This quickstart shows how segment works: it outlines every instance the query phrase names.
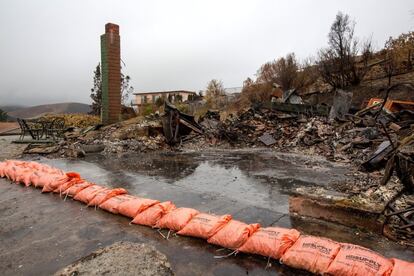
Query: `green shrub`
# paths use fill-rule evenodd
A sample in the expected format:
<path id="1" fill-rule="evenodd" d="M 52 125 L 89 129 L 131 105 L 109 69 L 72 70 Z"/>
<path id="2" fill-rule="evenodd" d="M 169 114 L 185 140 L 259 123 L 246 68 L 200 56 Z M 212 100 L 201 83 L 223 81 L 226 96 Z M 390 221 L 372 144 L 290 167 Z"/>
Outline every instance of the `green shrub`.
<path id="1" fill-rule="evenodd" d="M 153 113 L 153 105 L 151 104 L 146 104 L 141 106 L 141 112 L 140 110 L 141 115 L 145 116 L 149 115 Z"/>
<path id="2" fill-rule="evenodd" d="M 188 113 L 187 114 L 189 113 L 189 108 L 188 104 L 183 103 L 179 102 L 177 102 L 174 104 L 177 108 L 177 109 L 184 113 Z"/>

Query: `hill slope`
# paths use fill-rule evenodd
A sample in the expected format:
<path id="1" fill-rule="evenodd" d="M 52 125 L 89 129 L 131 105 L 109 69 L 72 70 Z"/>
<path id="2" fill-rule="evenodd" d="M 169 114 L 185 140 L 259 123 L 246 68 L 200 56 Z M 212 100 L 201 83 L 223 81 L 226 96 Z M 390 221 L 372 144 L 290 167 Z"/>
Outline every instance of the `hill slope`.
<path id="1" fill-rule="evenodd" d="M 9 112 L 8 115 L 17 118 L 32 118 L 39 117 L 46 114 L 66 114 L 81 113 L 85 114 L 91 111 L 91 109 L 89 105 L 81 103 L 57 103 L 55 104 L 51 104 L 41 105 L 23 108 Z"/>
<path id="2" fill-rule="evenodd" d="M 5 106 L 0 106 L 0 109 L 6 112 L 9 112 L 14 111 L 20 109 L 26 108 L 28 106 L 18 105 L 3 105 Z"/>

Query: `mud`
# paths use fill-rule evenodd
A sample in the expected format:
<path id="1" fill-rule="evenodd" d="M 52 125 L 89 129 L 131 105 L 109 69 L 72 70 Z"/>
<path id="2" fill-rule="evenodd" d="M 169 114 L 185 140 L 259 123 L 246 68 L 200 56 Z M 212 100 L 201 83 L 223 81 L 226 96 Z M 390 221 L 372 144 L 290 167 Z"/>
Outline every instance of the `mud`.
<path id="1" fill-rule="evenodd" d="M 173 274 L 166 256 L 158 251 L 152 246 L 137 243 L 125 242 L 116 242 L 116 243 L 107 247 L 97 250 L 73 264 L 55 273 L 55 276 L 84 275 L 90 275 L 94 276 L 107 274 L 112 275 L 135 276 L 133 275 L 148 276 L 169 276 Z"/>
<path id="2" fill-rule="evenodd" d="M 410 260 L 414 259 L 414 251 L 389 241 L 375 234 L 335 224 L 290 216 L 288 209 L 289 192 L 295 187 L 306 185 L 330 185 L 334 182 L 347 181 L 350 169 L 344 166 L 339 166 L 319 158 L 290 154 L 282 154 L 260 150 L 247 150 L 194 153 L 157 153 L 121 156 L 109 159 L 99 155 L 89 156 L 84 160 L 46 159 L 40 158 L 36 161 L 44 162 L 68 171 L 73 170 L 81 173 L 84 178 L 106 186 L 127 188 L 129 193 L 161 200 L 171 200 L 178 206 L 184 206 L 218 214 L 231 213 L 234 218 L 248 222 L 259 222 L 264 226 L 294 227 L 307 234 L 325 236 L 339 241 L 359 244 L 375 250 L 387 256 Z M 225 251 L 218 251 L 218 247 L 208 244 L 203 240 L 177 236 L 166 240 L 154 230 L 148 227 L 130 225 L 127 218 L 110 214 L 102 210 L 94 210 L 72 200 L 63 201 L 55 194 L 41 195 L 39 190 L 22 187 L 0 179 L 0 268 L 4 275 L 38 275 L 51 274 L 98 249 L 118 241 L 140 242 L 153 246 L 167 256 L 174 273 L 178 275 L 227 275 L 231 274 L 274 275 L 306 275 L 306 273 L 286 267 L 273 260 L 271 268 L 265 269 L 267 260 L 261 257 L 242 254 L 224 259 L 215 259 L 214 255 L 224 255 Z"/>
<path id="3" fill-rule="evenodd" d="M 23 152 L 23 151 L 27 145 L 21 144 L 15 144 L 11 143 L 11 141 L 19 139 L 19 136 L 0 136 L 0 159 L 1 161 L 5 159 L 18 158 Z"/>

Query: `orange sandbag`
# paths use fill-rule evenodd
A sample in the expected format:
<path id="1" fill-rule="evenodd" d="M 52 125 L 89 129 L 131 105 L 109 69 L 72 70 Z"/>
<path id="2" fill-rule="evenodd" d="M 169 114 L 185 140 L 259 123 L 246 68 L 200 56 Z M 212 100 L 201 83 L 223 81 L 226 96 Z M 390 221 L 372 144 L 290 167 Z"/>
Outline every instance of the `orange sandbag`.
<path id="1" fill-rule="evenodd" d="M 248 224 L 235 220 L 231 220 L 226 224 L 210 238 L 206 241 L 209 243 L 221 246 L 225 248 L 236 249 L 243 245 L 252 234 L 260 228 L 260 224 L 256 223 L 257 224 Z"/>
<path id="2" fill-rule="evenodd" d="M 329 266 L 337 254 L 340 249 L 340 244 L 332 240 L 313 236 L 302 235 L 283 255 L 281 259 L 281 262 L 287 265 L 295 268 L 302 269 L 309 271 L 316 274 L 322 274 L 327 272 Z"/>
<path id="3" fill-rule="evenodd" d="M 72 181 L 65 184 L 58 188 L 57 191 L 61 193 L 61 195 L 67 196 L 74 197 L 81 191 L 96 184 L 82 180 L 81 179 L 79 183 L 76 182 L 78 181 Z"/>
<path id="4" fill-rule="evenodd" d="M 343 243 L 339 252 L 334 260 L 330 265 L 328 270 L 326 272 L 331 275 L 341 275 L 370 276 L 381 276 L 379 275 L 389 276 L 391 272 L 393 265 L 391 261 L 371 250 L 357 245 Z"/>
<path id="5" fill-rule="evenodd" d="M 0 171 L 0 175 L 1 177 L 5 177 L 10 179 L 8 173 L 11 168 L 15 166 L 13 161 L 11 160 L 7 160 L 3 162 L 1 162 Z"/>
<path id="6" fill-rule="evenodd" d="M 392 264 L 393 262 L 393 267 L 392 271 L 391 276 L 404 276 L 413 275 L 414 273 L 414 263 L 412 263 L 397 259 L 393 258 L 391 260 Z"/>
<path id="7" fill-rule="evenodd" d="M 40 180 L 40 177 L 41 175 L 39 171 L 34 171 L 31 176 L 30 179 L 31 184 L 36 187 L 38 184 Z"/>
<path id="8" fill-rule="evenodd" d="M 172 211 L 164 216 L 159 220 L 155 226 L 155 227 L 160 228 L 166 228 L 171 230 L 178 231 L 182 229 L 193 217 L 199 213 L 200 212 L 196 210 L 191 208 L 177 208 Z"/>
<path id="9" fill-rule="evenodd" d="M 256 254 L 276 259 L 280 259 L 287 249 L 291 247 L 297 240 L 301 234 L 297 230 L 293 229 L 288 229 L 276 227 L 267 227 L 265 228 L 259 228 L 238 250 L 245 253 Z"/>
<path id="10" fill-rule="evenodd" d="M 54 182 L 56 178 L 66 175 L 63 171 L 45 166 L 40 170 L 35 170 L 31 178 L 32 183 L 35 187 L 39 187 L 43 188 L 44 186 L 49 185 Z"/>
<path id="11" fill-rule="evenodd" d="M 9 163 L 6 167 L 4 171 L 5 171 L 5 177 L 6 177 L 10 180 L 14 181 L 16 177 L 16 168 L 13 163 Z"/>
<path id="12" fill-rule="evenodd" d="M 119 195 L 112 197 L 107 200 L 103 202 L 99 205 L 99 208 L 103 209 L 114 214 L 118 214 L 119 212 L 119 208 L 120 204 L 128 201 L 136 199 L 136 197 L 131 195 L 125 194 L 121 195 Z"/>
<path id="13" fill-rule="evenodd" d="M 36 162 L 28 161 L 30 162 L 26 162 L 26 166 L 34 170 L 39 170 L 43 168 L 44 166 L 41 164 Z"/>
<path id="14" fill-rule="evenodd" d="M 232 219 L 231 215 L 226 215 L 220 216 L 212 215 L 205 213 L 200 213 L 192 218 L 185 227 L 178 232 L 178 234 L 188 236 L 196 237 L 206 239 L 210 238 L 212 236 L 226 224 Z"/>
<path id="15" fill-rule="evenodd" d="M 9 180 L 16 181 L 18 177 L 19 179 L 21 176 L 22 172 L 24 172 L 24 170 L 28 168 L 27 166 L 27 162 L 23 161 L 13 160 L 7 160 L 5 165 L 3 168 L 3 172 L 4 176 L 8 178 Z"/>
<path id="16" fill-rule="evenodd" d="M 5 161 L 0 163 L 0 177 L 6 177 L 6 170 L 8 169 L 9 161 L 7 160 Z"/>
<path id="17" fill-rule="evenodd" d="M 144 198 L 134 197 L 134 199 L 125 201 L 119 204 L 118 209 L 118 213 L 131 218 L 133 219 L 139 213 L 156 204 L 160 202 L 158 200 L 148 199 Z"/>
<path id="18" fill-rule="evenodd" d="M 59 185 L 52 191 L 55 193 L 59 193 L 61 196 L 65 190 L 66 191 L 69 187 L 76 185 L 74 184 L 77 184 L 85 182 L 85 180 L 79 177 L 80 178 L 72 178 L 68 181 L 65 182 L 60 185 Z"/>
<path id="19" fill-rule="evenodd" d="M 80 175 L 77 173 L 73 172 L 69 172 L 65 174 L 60 176 L 56 176 L 54 180 L 55 181 L 51 181 L 43 186 L 42 192 L 52 192 L 57 189 L 62 185 L 68 182 L 73 181 L 77 181 L 81 179 Z"/>
<path id="20" fill-rule="evenodd" d="M 96 195 L 97 194 L 102 191 L 106 190 L 108 189 L 99 185 L 93 185 L 89 187 L 82 190 L 75 195 L 74 199 L 82 202 L 88 204 Z"/>
<path id="21" fill-rule="evenodd" d="M 42 188 L 47 185 L 51 185 L 49 184 L 53 182 L 61 175 L 56 174 L 46 173 L 37 173 L 38 177 L 35 181 L 34 179 L 32 184 L 37 188 L 38 187 Z"/>
<path id="22" fill-rule="evenodd" d="M 27 178 L 28 173 L 29 174 L 29 178 L 32 171 L 33 170 L 28 167 L 27 168 L 27 164 L 22 164 L 22 165 L 14 167 L 15 171 L 15 177 L 14 181 L 18 183 L 23 183 L 23 178 Z"/>
<path id="23" fill-rule="evenodd" d="M 121 188 L 116 188 L 114 189 L 103 190 L 99 192 L 98 192 L 94 198 L 88 203 L 88 206 L 97 206 L 104 202 L 112 197 L 119 195 L 126 194 L 127 192 L 125 189 Z"/>
<path id="24" fill-rule="evenodd" d="M 141 225 L 154 226 L 155 226 L 159 219 L 161 219 L 166 213 L 170 212 L 177 207 L 170 201 L 166 201 L 166 202 L 159 203 L 145 210 L 140 213 L 138 213 L 132 221 L 132 223 Z"/>
<path id="25" fill-rule="evenodd" d="M 0 177 L 3 177 L 1 178 L 5 177 L 5 170 L 7 166 L 7 161 L 2 161 L 4 162 L 0 162 Z"/>
<path id="26" fill-rule="evenodd" d="M 21 183 L 22 183 L 26 186 L 30 186 L 31 184 L 31 177 L 33 173 L 33 170 L 30 168 L 26 168 L 22 170 L 20 170 L 18 171 L 19 175 L 17 176 L 15 181 Z"/>

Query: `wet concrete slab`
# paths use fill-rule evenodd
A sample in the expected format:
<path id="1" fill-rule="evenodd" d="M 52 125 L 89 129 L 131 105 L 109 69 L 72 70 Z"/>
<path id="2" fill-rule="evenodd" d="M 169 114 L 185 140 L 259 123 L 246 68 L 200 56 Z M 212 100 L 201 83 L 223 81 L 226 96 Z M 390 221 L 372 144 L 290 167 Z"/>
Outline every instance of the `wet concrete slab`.
<path id="1" fill-rule="evenodd" d="M 407 260 L 414 259 L 414 252 L 410 249 L 391 242 L 375 234 L 331 223 L 290 216 L 288 209 L 289 192 L 298 185 L 328 185 L 335 181 L 344 181 L 349 169 L 318 158 L 256 150 L 258 151 L 223 151 L 196 153 L 159 153 L 122 156 L 108 159 L 98 155 L 90 156 L 83 160 L 49 159 L 41 158 L 37 160 L 65 170 L 79 172 L 85 179 L 110 187 L 124 187 L 132 194 L 163 200 L 172 200 L 176 205 L 196 208 L 202 211 L 220 214 L 230 213 L 236 219 L 251 223 L 259 222 L 264 226 L 273 225 L 296 228 L 304 233 L 329 237 L 339 241 L 356 243 L 378 251 L 387 256 L 399 257 Z M 239 275 L 243 274 L 262 275 L 306 275 L 306 272 L 297 271 L 272 261 L 272 267 L 265 270 L 267 259 L 243 254 L 216 260 L 213 256 L 225 254 L 218 247 L 210 245 L 203 240 L 185 237 L 173 237 L 167 240 L 154 230 L 148 227 L 130 225 L 127 218 L 110 214 L 102 210 L 94 210 L 72 200 L 63 201 L 57 194 L 41 194 L 38 189 L 22 187 L 0 178 L 0 268 L 4 275 L 39 275 L 50 274 L 101 247 L 120 241 L 144 242 L 154 246 L 168 257 L 174 271 L 178 275 Z"/>

